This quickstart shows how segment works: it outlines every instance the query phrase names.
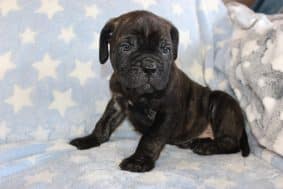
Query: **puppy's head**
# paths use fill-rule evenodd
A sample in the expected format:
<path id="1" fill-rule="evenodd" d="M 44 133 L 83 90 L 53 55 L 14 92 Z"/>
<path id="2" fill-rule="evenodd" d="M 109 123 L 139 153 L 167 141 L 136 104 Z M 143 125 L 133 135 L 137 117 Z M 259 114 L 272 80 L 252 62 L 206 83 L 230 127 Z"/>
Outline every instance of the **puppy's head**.
<path id="1" fill-rule="evenodd" d="M 100 35 L 100 48 L 99 57 L 102 64 L 106 62 L 110 54 L 110 60 L 114 71 L 120 83 L 124 88 L 135 91 L 140 94 L 153 93 L 153 92 L 165 89 L 167 85 L 172 65 L 177 57 L 178 45 L 178 31 L 170 22 L 149 12 L 143 11 L 134 11 L 110 20 L 103 28 Z"/>

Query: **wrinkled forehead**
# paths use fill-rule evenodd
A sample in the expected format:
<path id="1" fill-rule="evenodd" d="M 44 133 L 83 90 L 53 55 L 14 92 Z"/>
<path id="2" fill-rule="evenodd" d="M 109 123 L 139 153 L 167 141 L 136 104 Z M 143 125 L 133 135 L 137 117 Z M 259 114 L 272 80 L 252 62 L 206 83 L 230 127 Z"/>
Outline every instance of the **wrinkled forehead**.
<path id="1" fill-rule="evenodd" d="M 157 40 L 169 40 L 170 38 L 170 24 L 160 18 L 156 17 L 143 16 L 137 17 L 129 17 L 121 18 L 121 19 L 116 29 L 115 34 L 114 34 L 117 41 L 120 41 L 122 37 L 131 36 L 135 36 L 139 38 L 156 41 Z"/>

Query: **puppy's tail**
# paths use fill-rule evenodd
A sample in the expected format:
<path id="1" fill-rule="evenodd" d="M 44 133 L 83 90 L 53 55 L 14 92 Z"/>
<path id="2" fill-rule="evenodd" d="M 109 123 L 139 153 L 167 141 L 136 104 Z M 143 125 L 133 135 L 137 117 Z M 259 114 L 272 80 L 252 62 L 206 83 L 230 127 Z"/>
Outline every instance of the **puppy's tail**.
<path id="1" fill-rule="evenodd" d="M 250 153 L 250 149 L 247 136 L 245 129 L 244 127 L 243 131 L 240 141 L 240 147 L 242 154 L 243 157 L 247 157 Z"/>

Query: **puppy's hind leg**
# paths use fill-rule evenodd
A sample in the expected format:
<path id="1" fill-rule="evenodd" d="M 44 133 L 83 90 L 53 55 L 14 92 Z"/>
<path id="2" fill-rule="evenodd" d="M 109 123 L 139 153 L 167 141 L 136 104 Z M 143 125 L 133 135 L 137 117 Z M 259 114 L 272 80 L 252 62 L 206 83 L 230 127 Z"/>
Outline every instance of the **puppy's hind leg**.
<path id="1" fill-rule="evenodd" d="M 223 136 L 215 139 L 207 138 L 199 138 L 193 139 L 191 143 L 191 147 L 192 151 L 198 154 L 203 155 L 223 154 L 226 154 L 239 152 L 240 149 L 239 148 L 236 140 L 231 137 L 227 136 Z"/>
<path id="2" fill-rule="evenodd" d="M 213 91 L 210 96 L 209 101 L 209 118 L 212 128 L 214 136 L 214 140 L 208 138 L 202 139 L 193 139 L 191 148 L 194 152 L 202 155 L 221 154 L 226 154 L 239 152 L 241 149 L 243 157 L 249 155 L 249 147 L 248 142 L 246 136 L 244 125 L 244 118 L 241 109 L 236 101 L 232 97 L 225 93 L 220 91 Z"/>

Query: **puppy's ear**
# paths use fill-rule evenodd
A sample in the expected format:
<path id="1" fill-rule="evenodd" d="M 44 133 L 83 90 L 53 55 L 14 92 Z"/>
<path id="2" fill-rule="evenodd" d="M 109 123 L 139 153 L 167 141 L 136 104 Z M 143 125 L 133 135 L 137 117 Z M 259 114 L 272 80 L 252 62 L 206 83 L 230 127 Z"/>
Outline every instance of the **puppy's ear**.
<path id="1" fill-rule="evenodd" d="M 112 20 L 108 21 L 105 25 L 101 31 L 100 35 L 99 48 L 99 59 L 101 64 L 104 64 L 107 60 L 109 56 L 109 50 L 108 46 L 110 42 L 111 37 L 115 27 L 115 23 L 113 18 Z"/>
<path id="2" fill-rule="evenodd" d="M 177 29 L 174 25 L 171 25 L 171 29 L 170 31 L 171 37 L 173 44 L 173 57 L 175 61 L 178 55 L 178 49 L 179 37 L 179 33 Z"/>

